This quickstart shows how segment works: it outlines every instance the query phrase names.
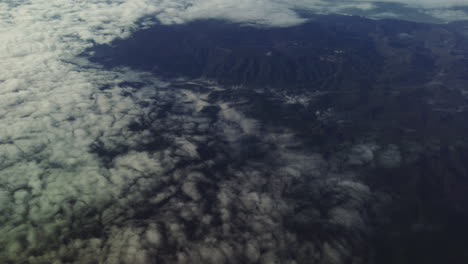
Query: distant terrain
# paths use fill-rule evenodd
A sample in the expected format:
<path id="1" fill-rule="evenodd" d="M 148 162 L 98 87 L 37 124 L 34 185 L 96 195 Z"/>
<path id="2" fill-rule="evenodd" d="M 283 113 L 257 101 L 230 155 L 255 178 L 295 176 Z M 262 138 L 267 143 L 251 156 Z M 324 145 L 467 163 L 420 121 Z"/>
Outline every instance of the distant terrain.
<path id="1" fill-rule="evenodd" d="M 300 138 L 302 150 L 320 152 L 327 161 L 341 159 L 338 171 L 351 171 L 370 188 L 373 197 L 361 209 L 369 228 L 363 233 L 343 237 L 356 251 L 350 255 L 359 255 L 370 263 L 463 263 L 468 261 L 468 254 L 464 248 L 468 240 L 468 208 L 468 138 L 468 23 L 460 22 L 436 25 L 392 20 L 373 20 L 350 16 L 329 15 L 313 17 L 309 22 L 290 28 L 264 28 L 213 20 L 197 21 L 183 25 L 156 25 L 134 33 L 129 39 L 116 40 L 109 46 L 98 46 L 88 51 L 92 61 L 110 67 L 124 66 L 151 72 L 157 76 L 172 80 L 172 89 L 205 95 L 206 107 L 201 111 L 215 119 L 220 109 L 217 105 L 220 101 L 229 104 L 249 118 L 257 119 L 261 126 L 292 131 Z M 286 189 L 283 195 L 299 204 L 294 214 L 298 217 L 309 214 L 308 207 L 331 202 L 311 197 L 305 186 L 312 183 L 301 182 Z M 329 236 L 335 231 L 312 220 L 298 219 L 286 224 L 306 241 L 319 239 L 320 235 L 317 230 L 325 228 L 323 236 Z M 259 148 L 258 135 L 241 143 L 245 153 L 238 158 L 263 159 L 269 150 Z M 226 87 L 220 90 L 204 88 L 213 82 Z M 186 84 L 183 80 L 198 80 L 198 84 Z"/>

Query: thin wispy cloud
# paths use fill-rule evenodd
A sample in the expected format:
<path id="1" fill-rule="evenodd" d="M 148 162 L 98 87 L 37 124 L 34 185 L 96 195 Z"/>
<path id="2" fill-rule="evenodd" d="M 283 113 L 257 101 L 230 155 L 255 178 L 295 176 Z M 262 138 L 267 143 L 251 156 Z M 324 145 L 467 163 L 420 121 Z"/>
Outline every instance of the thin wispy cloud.
<path id="1" fill-rule="evenodd" d="M 257 0 L 253 1 L 243 0 L 239 1 L 223 0 L 201 0 L 195 1 L 186 0 L 184 1 L 176 1 L 176 4 L 158 14 L 157 18 L 164 23 L 181 23 L 192 20 L 210 18 L 225 19 L 237 22 L 250 23 L 275 26 L 290 26 L 306 21 L 295 11 L 300 10 L 307 10 L 311 12 L 322 13 L 346 13 L 358 10 L 365 11 L 370 11 L 378 7 L 384 3 L 398 4 L 404 7 L 413 9 L 417 11 L 430 13 L 433 12 L 442 12 L 458 7 L 464 7 L 468 6 L 468 2 L 461 0 L 444 1 L 426 0 L 413 0 L 409 1 L 397 0 L 372 1 L 368 0 L 345 1 L 303 0 L 292 1 L 276 0 Z M 455 20 L 459 20 L 468 19 L 466 17 L 458 15 Z M 443 16 L 439 16 L 434 17 L 446 21 Z M 400 18 L 405 19 L 402 15 Z"/>

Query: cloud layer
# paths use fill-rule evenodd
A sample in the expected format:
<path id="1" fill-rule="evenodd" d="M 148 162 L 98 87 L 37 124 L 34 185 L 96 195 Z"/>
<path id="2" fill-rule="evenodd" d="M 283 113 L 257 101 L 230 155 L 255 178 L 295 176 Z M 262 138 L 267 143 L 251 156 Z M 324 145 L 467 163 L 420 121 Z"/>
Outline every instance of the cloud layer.
<path id="1" fill-rule="evenodd" d="M 326 221 L 332 226 L 342 229 L 342 234 L 362 232 L 365 217 L 353 210 L 367 202 L 369 194 L 368 188 L 355 180 L 353 176 L 327 172 L 327 163 L 320 154 L 288 150 L 290 146 L 300 144 L 289 131 L 262 130 L 257 121 L 246 117 L 227 101 L 207 102 L 206 92 L 195 92 L 189 89 L 176 89 L 173 84 L 164 83 L 146 73 L 123 69 L 106 70 L 77 56 L 94 43 L 108 43 L 114 39 L 126 37 L 146 23 L 142 18 L 156 16 L 169 23 L 204 17 L 226 16 L 234 21 L 251 22 L 256 13 L 247 11 L 251 5 L 246 1 L 236 5 L 236 14 L 224 13 L 233 6 L 217 2 L 218 9 L 210 7 L 210 2 L 193 3 L 187 2 L 131 0 L 127 1 L 97 1 L 35 0 L 22 2 L 1 2 L 0 7 L 0 87 L 1 99 L 0 120 L 0 262 L 5 263 L 188 263 L 219 263 L 247 261 L 251 263 L 300 263 L 312 259 L 337 262 L 352 255 L 348 241 L 340 235 L 328 238 L 319 243 L 301 243 L 295 233 L 284 228 L 284 220 L 295 206 L 283 194 L 283 187 L 298 181 L 323 187 L 314 192 L 319 200 L 321 191 L 328 190 L 331 196 L 347 196 L 347 202 L 331 202 L 327 207 Z M 259 23 L 284 25 L 301 22 L 295 13 L 279 2 L 264 11 Z M 260 153 L 274 149 L 257 161 L 243 161 L 241 157 L 243 142 L 251 142 Z M 308 205 L 298 222 L 309 221 L 319 214 L 314 205 Z M 209 83 L 201 83 L 208 91 L 223 89 Z M 253 2 L 256 11 L 267 2 Z M 210 109 L 219 109 L 210 115 Z"/>
<path id="2" fill-rule="evenodd" d="M 312 12 L 325 13 L 342 13 L 359 14 L 363 11 L 371 11 L 385 3 L 399 4 L 403 7 L 414 9 L 417 12 L 430 14 L 436 12 L 435 19 L 440 19 L 440 21 L 462 20 L 468 18 L 467 16 L 460 15 L 464 11 L 455 8 L 467 7 L 468 3 L 463 0 L 440 1 L 434 0 L 413 0 L 409 1 L 397 0 L 374 1 L 368 0 L 344 1 L 304 0 L 291 1 L 279 0 L 257 0 L 253 1 L 243 0 L 239 1 L 221 0 L 184 0 L 182 1 L 177 1 L 157 15 L 158 19 L 164 23 L 182 23 L 189 20 L 209 18 L 225 19 L 238 22 L 277 26 L 289 26 L 303 22 L 305 20 L 295 11 L 299 10 L 307 10 Z M 446 20 L 446 16 L 437 16 L 437 13 L 446 12 L 457 12 L 457 17 L 449 20 Z M 166 2 L 162 1 L 157 6 L 165 6 Z M 371 17 L 379 17 L 374 14 Z M 406 18 L 403 14 L 400 18 Z"/>
<path id="3" fill-rule="evenodd" d="M 351 243 L 348 236 L 364 237 L 367 219 L 364 208 L 373 194 L 356 176 L 356 167 L 379 162 L 385 167 L 396 167 L 401 160 L 399 149 L 393 146 L 384 149 L 379 157 L 379 146 L 364 142 L 326 160 L 321 154 L 301 149 L 303 142 L 291 131 L 262 126 L 259 121 L 245 116 L 233 101 L 207 99 L 210 92 L 224 89 L 212 83 L 181 80 L 176 83 L 163 82 L 148 74 L 127 69 L 104 69 L 78 56 L 95 43 L 109 43 L 116 38 L 127 38 L 134 31 L 151 23 L 155 17 L 163 23 L 178 23 L 201 18 L 223 18 L 237 22 L 276 26 L 290 26 L 305 21 L 293 10 L 305 8 L 315 10 L 372 9 L 373 3 L 333 4 L 322 1 L 242 1 L 96 0 L 33 0 L 29 1 L 1 1 L 0 7 L 0 163 L 0 263 L 190 263 L 308 263 L 312 260 L 325 263 L 341 263 L 354 257 L 353 250 L 362 246 Z M 260 156 L 247 161 L 242 159 L 246 141 Z M 317 228 L 308 233 L 300 229 L 312 221 Z M 331 231 L 327 237 L 314 237 L 320 230 Z M 181 84 L 204 89 L 180 88 Z"/>
<path id="4" fill-rule="evenodd" d="M 449 0 L 445 1 L 429 0 L 409 0 L 405 1 L 401 0 L 383 0 L 381 1 L 374 1 L 377 2 L 384 2 L 397 3 L 423 8 L 433 8 L 448 7 L 463 6 L 467 6 L 468 4 L 466 1 L 462 0 Z M 359 0 L 362 2 L 368 2 L 370 1 L 363 0 Z"/>

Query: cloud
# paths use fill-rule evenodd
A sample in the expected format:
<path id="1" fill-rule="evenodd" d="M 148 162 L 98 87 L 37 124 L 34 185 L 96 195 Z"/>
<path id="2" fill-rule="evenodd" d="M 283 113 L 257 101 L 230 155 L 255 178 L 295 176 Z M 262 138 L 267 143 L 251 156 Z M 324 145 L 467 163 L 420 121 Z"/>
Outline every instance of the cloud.
<path id="1" fill-rule="evenodd" d="M 286 26 L 293 25 L 306 21 L 301 18 L 292 10 L 288 6 L 281 2 L 264 0 L 257 0 L 253 1 L 247 0 L 234 1 L 218 0 L 207 0 L 203 1 L 194 1 L 186 8 L 172 12 L 168 12 L 157 16 L 164 23 L 178 22 L 198 19 L 213 18 L 230 20 L 235 22 L 261 24 L 276 26 Z"/>
<path id="2" fill-rule="evenodd" d="M 210 100 L 208 93 L 225 89 L 209 82 L 184 80 L 162 81 L 148 73 L 135 71 L 127 68 L 105 69 L 78 56 L 87 48 L 97 43 L 108 43 L 117 38 L 127 38 L 133 32 L 152 23 L 154 17 L 167 24 L 179 23 L 202 18 L 220 18 L 241 23 L 275 26 L 290 26 L 304 21 L 295 9 L 308 9 L 323 12 L 357 8 L 363 10 L 373 9 L 374 3 L 336 4 L 320 1 L 243 0 L 239 1 L 215 0 L 187 1 L 151 0 L 80 1 L 60 0 L 2 1 L 0 7 L 0 159 L 0 246 L 0 263 L 199 263 L 239 263 L 245 260 L 262 263 L 335 263 L 353 256 L 355 245 L 346 238 L 365 233 L 367 220 L 364 210 L 373 193 L 355 176 L 353 168 L 373 162 L 376 146 L 369 144 L 362 144 L 329 159 L 303 148 L 304 142 L 289 129 L 263 126 L 261 121 L 246 115 L 235 101 Z M 402 161 L 398 147 L 389 147 L 376 158 L 386 167 L 396 166 Z M 262 150 L 256 159 L 245 160 L 241 147 Z M 177 88 L 177 84 L 203 86 L 207 91 L 200 92 Z M 207 115 L 203 110 L 210 106 L 220 110 L 217 114 Z M 326 118 L 331 118 L 333 111 L 326 111 Z M 317 236 L 324 230 L 328 237 Z"/>
<path id="3" fill-rule="evenodd" d="M 282 196 L 282 186 L 315 170 L 320 171 L 326 165 L 319 155 L 288 150 L 285 146 L 292 143 L 283 134 L 265 133 L 265 139 L 257 139 L 259 146 L 280 144 L 281 152 L 273 152 L 250 164 L 243 161 L 239 148 L 247 137 L 257 137 L 260 128 L 258 120 L 247 117 L 231 102 L 209 101 L 206 94 L 174 88 L 171 83 L 163 82 L 149 74 L 128 69 L 104 69 L 78 56 L 94 43 L 108 43 L 116 38 L 125 38 L 146 23 L 142 19 L 150 15 L 168 19 L 169 14 L 176 14 L 180 21 L 205 17 L 207 8 L 213 17 L 226 16 L 233 21 L 279 25 L 287 25 L 302 22 L 294 12 L 277 3 L 263 11 L 261 18 L 253 21 L 258 11 L 266 2 L 255 2 L 253 11 L 247 1 L 235 5 L 216 2 L 218 8 L 213 10 L 208 2 L 197 5 L 167 1 L 95 1 L 35 0 L 21 3 L 2 3 L 0 10 L 0 65 L 3 69 L 0 73 L 0 151 L 0 249 L 0 263 L 59 263 L 149 263 L 156 261 L 163 263 L 208 263 L 239 262 L 247 257 L 266 263 L 283 262 L 279 253 L 304 263 L 306 256 L 294 257 L 295 248 L 288 247 L 292 243 L 311 249 L 321 245 L 302 246 L 292 232 L 283 228 L 282 221 L 294 206 Z M 360 216 L 353 215 L 344 220 L 329 220 L 333 224 L 348 229 Z M 207 106 L 217 106 L 220 110 L 218 115 L 208 116 L 202 110 Z M 210 83 L 200 83 L 209 89 L 223 90 Z M 278 167 L 269 155 L 282 162 Z M 235 7 L 237 14 L 226 11 Z M 283 141 L 274 141 L 283 135 Z"/>
<path id="4" fill-rule="evenodd" d="M 430 15 L 435 12 L 434 18 L 441 19 L 444 21 L 467 19 L 460 11 L 453 11 L 457 12 L 457 16 L 449 20 L 445 20 L 446 17 L 437 13 L 447 9 L 468 6 L 467 2 L 463 0 L 440 1 L 436 0 L 412 0 L 408 1 L 398 0 L 388 0 L 378 1 L 366 0 L 344 1 L 302 0 L 293 1 L 277 0 L 242 0 L 238 1 L 226 0 L 186 0 L 182 1 L 177 1 L 168 8 L 162 8 L 160 13 L 155 16 L 163 23 L 169 24 L 178 23 L 183 23 L 191 20 L 212 18 L 219 19 L 224 19 L 236 22 L 251 24 L 274 26 L 289 26 L 299 24 L 306 20 L 297 13 L 298 10 L 306 10 L 318 13 L 355 13 L 370 12 L 375 9 L 383 9 L 380 13 L 390 13 L 395 10 L 384 10 L 388 8 L 381 5 L 387 3 L 398 4 L 405 7 L 413 9 L 418 12 L 427 13 Z M 162 7 L 166 6 L 166 1 L 161 1 L 157 4 Z M 405 19 L 404 15 L 399 18 Z"/>
<path id="5" fill-rule="evenodd" d="M 381 1 L 374 1 L 377 2 L 383 2 L 398 3 L 416 7 L 423 8 L 439 8 L 443 7 L 445 8 L 449 7 L 464 6 L 468 6 L 467 2 L 463 0 L 449 0 L 445 1 L 431 0 L 405 0 L 407 1 L 399 0 L 383 0 Z M 365 0 L 359 0 L 361 1 L 368 2 L 370 1 Z"/>
<path id="6" fill-rule="evenodd" d="M 443 21 L 447 21 L 449 22 L 453 21 L 466 20 L 468 19 L 468 13 L 464 11 L 460 10 L 442 9 L 431 9 L 424 12 L 431 16 L 435 18 L 437 18 Z"/>

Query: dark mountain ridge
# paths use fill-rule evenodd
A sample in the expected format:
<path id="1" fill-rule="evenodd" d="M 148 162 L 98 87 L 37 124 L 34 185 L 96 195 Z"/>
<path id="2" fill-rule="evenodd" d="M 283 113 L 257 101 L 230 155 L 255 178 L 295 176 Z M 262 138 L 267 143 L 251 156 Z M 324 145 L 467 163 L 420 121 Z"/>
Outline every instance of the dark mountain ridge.
<path id="1" fill-rule="evenodd" d="M 377 231 L 369 255 L 371 260 L 363 263 L 440 263 L 447 259 L 452 263 L 466 263 L 468 257 L 460 245 L 465 245 L 468 232 L 463 223 L 468 222 L 467 197 L 468 183 L 468 142 L 466 138 L 468 131 L 468 74 L 468 27 L 462 22 L 440 25 L 424 24 L 395 20 L 372 20 L 358 17 L 330 15 L 313 17 L 309 22 L 291 28 L 276 28 L 254 27 L 213 20 L 197 21 L 182 25 L 156 25 L 135 33 L 128 39 L 114 41 L 111 45 L 96 46 L 86 52 L 94 52 L 90 59 L 107 67 L 125 66 L 152 72 L 158 77 L 214 80 L 226 89 L 215 91 L 208 91 L 207 103 L 220 101 L 229 102 L 248 117 L 252 117 L 269 127 L 287 127 L 297 134 L 308 148 L 327 154 L 338 152 L 360 142 L 371 142 L 401 150 L 401 167 L 387 168 L 371 165 L 359 169 L 364 180 L 374 191 L 393 201 L 379 209 L 379 201 L 370 209 L 373 226 Z M 292 220 L 289 227 L 306 236 L 314 232 L 308 221 Z M 299 192 L 292 192 L 291 199 L 310 203 L 310 186 L 299 184 Z M 202 86 L 172 83 L 174 89 L 198 90 Z M 220 109 L 209 105 L 203 111 L 215 118 Z M 293 96 L 308 101 L 304 104 L 286 102 L 286 96 Z M 246 157 L 254 152 L 248 149 L 249 142 L 243 142 Z M 295 214 L 307 218 L 307 210 L 298 210 Z M 329 202 L 316 200 L 317 204 Z"/>
<path id="2" fill-rule="evenodd" d="M 93 49 L 98 55 L 92 59 L 107 66 L 125 65 L 153 72 L 163 76 L 213 79 L 223 84 L 257 86 L 268 86 L 284 88 L 313 88 L 333 89 L 340 87 L 358 85 L 362 82 L 368 82 L 381 66 L 372 40 L 365 31 L 351 30 L 338 23 L 333 24 L 312 21 L 292 28 L 259 28 L 234 24 L 222 21 L 195 21 L 186 25 L 173 25 L 169 26 L 159 25 L 135 33 L 131 38 L 124 40 L 117 40 L 110 46 L 98 46 Z"/>

